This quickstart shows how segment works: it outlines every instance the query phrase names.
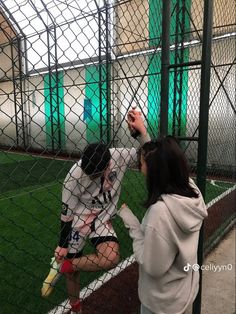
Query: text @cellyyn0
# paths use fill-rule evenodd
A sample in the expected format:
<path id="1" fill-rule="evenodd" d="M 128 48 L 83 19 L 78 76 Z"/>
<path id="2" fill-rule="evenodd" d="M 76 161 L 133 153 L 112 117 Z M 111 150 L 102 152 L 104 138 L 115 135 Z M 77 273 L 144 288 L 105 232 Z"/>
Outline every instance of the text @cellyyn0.
<path id="1" fill-rule="evenodd" d="M 186 263 L 188 264 L 183 267 L 183 269 L 186 273 L 187 272 L 191 270 L 195 271 L 199 271 L 201 269 L 203 271 L 211 271 L 216 272 L 227 271 L 231 271 L 233 269 L 233 265 L 232 264 L 220 265 L 216 265 L 209 263 L 211 264 L 201 265 L 201 266 L 198 264 L 197 263 L 192 265 L 190 263 Z"/>

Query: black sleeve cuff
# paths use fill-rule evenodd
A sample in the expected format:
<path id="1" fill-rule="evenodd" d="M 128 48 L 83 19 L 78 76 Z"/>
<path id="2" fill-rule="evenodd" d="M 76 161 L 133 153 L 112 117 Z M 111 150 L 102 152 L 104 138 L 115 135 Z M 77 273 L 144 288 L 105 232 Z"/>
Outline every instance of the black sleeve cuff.
<path id="1" fill-rule="evenodd" d="M 72 227 L 72 221 L 67 222 L 61 221 L 61 229 L 60 233 L 59 246 L 63 248 L 67 248 L 69 243 L 69 239 Z"/>

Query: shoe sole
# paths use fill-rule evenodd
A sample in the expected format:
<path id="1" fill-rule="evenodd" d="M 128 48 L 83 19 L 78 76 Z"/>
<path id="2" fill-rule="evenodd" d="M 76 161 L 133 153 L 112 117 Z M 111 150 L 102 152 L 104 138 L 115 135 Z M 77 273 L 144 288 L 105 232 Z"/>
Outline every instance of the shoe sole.
<path id="1" fill-rule="evenodd" d="M 51 275 L 50 273 L 48 276 L 45 280 L 42 287 L 41 292 L 42 296 L 44 297 L 48 297 L 51 293 L 52 292 L 54 287 L 61 276 L 61 274 L 57 272 L 58 273 Z"/>

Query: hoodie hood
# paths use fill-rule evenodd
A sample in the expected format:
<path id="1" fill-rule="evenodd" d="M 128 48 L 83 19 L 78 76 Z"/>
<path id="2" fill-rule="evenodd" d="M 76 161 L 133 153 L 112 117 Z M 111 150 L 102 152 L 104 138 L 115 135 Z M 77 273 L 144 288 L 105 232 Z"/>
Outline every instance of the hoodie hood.
<path id="1" fill-rule="evenodd" d="M 207 213 L 206 206 L 200 191 L 191 178 L 190 181 L 190 185 L 198 192 L 199 196 L 198 198 L 190 198 L 175 194 L 162 195 L 163 200 L 170 212 L 177 225 L 181 228 L 183 232 L 188 233 L 194 232 L 199 230 L 202 224 L 203 219 L 207 217 Z"/>

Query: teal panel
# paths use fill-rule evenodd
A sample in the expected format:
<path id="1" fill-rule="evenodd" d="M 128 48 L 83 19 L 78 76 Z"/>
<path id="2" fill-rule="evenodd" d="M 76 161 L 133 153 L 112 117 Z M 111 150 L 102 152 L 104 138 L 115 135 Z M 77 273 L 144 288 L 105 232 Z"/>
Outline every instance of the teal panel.
<path id="1" fill-rule="evenodd" d="M 148 70 L 148 112 L 147 116 L 148 124 L 148 131 L 151 137 L 156 137 L 159 132 L 158 130 L 159 126 L 160 104 L 161 74 L 160 76 L 161 66 L 161 54 L 157 52 L 155 56 L 150 55 L 149 59 Z M 149 47 L 155 47 L 160 44 L 162 16 L 162 1 L 156 0 L 149 0 Z"/>
<path id="2" fill-rule="evenodd" d="M 189 30 L 190 32 L 190 18 L 188 12 L 191 14 L 191 0 L 172 0 L 171 3 L 171 13 L 170 34 L 170 44 L 174 44 L 175 42 L 175 33 L 179 34 L 179 43 L 181 40 L 181 33 L 184 32 L 183 36 L 184 36 L 183 40 L 185 41 L 189 40 L 190 35 Z M 178 22 L 177 24 L 176 26 L 176 22 Z M 178 1 L 178 6 L 177 4 Z"/>
<path id="3" fill-rule="evenodd" d="M 158 0 L 149 0 L 149 47 L 151 47 L 156 46 L 160 44 L 160 39 L 162 31 L 161 25 L 162 21 L 162 1 Z"/>
<path id="4" fill-rule="evenodd" d="M 85 79 L 86 83 L 85 90 L 85 100 L 84 104 L 85 106 L 84 110 L 87 111 L 88 109 L 88 103 L 89 105 L 89 115 L 86 111 L 84 115 L 87 124 L 86 129 L 86 138 L 89 143 L 93 142 L 102 141 L 107 142 L 107 132 L 110 126 L 109 126 L 110 102 L 107 98 L 107 89 L 108 88 L 106 81 L 107 74 L 105 65 L 93 65 L 86 68 L 85 73 Z M 100 83 L 100 72 L 102 79 Z M 101 103 L 99 102 L 101 97 Z"/>
<path id="5" fill-rule="evenodd" d="M 148 83 L 148 112 L 147 116 L 150 134 L 155 138 L 159 133 L 160 100 L 161 82 L 161 53 L 157 53 L 154 57 L 151 55 L 149 56 Z M 169 83 L 169 98 L 168 121 L 168 133 L 173 135 L 173 119 L 176 119 L 175 123 L 177 124 L 180 134 L 185 136 L 186 132 L 187 106 L 188 78 L 188 73 L 187 69 L 182 74 L 181 80 L 180 78 L 181 74 L 178 72 L 176 82 L 177 82 L 176 103 L 176 112 L 178 112 L 178 117 L 173 115 L 174 101 L 174 95 L 173 91 L 174 87 L 174 71 L 170 72 Z M 187 32 L 190 28 L 190 20 L 189 16 L 186 12 L 186 9 L 182 10 L 183 2 L 189 13 L 191 10 L 191 0 L 179 1 L 179 7 L 178 14 L 176 8 L 177 0 L 172 0 L 171 3 L 170 42 L 174 43 L 175 39 L 174 35 L 176 31 L 181 34 L 181 23 L 184 24 L 184 32 Z M 159 38 L 161 35 L 161 22 L 162 8 L 161 1 L 157 0 L 149 0 L 149 26 L 150 48 L 159 44 Z M 183 62 L 187 62 L 189 59 L 189 50 L 185 49 L 183 53 Z M 174 51 L 170 51 L 170 62 L 171 64 L 175 63 L 174 56 Z M 183 40 L 186 41 L 190 38 L 188 33 Z M 176 21 L 178 15 L 178 24 L 176 27 Z M 182 81 L 182 88 L 178 85 Z M 179 100 L 181 103 L 181 108 L 179 108 Z M 177 40 L 181 41 L 181 35 Z M 179 94 L 181 90 L 181 95 Z"/>
<path id="6" fill-rule="evenodd" d="M 160 71 L 161 67 L 161 54 L 159 53 L 154 56 L 149 58 L 149 62 L 148 91 L 148 112 L 147 116 L 148 124 L 148 131 L 151 136 L 152 137 L 156 137 L 158 133 L 159 122 L 160 108 L 160 101 L 161 79 Z"/>
<path id="7" fill-rule="evenodd" d="M 55 149 L 64 149 L 65 145 L 65 119 L 64 98 L 63 78 L 64 78 L 63 72 L 59 72 L 58 74 L 46 74 L 44 77 L 44 95 L 45 99 L 44 103 L 45 113 L 46 137 L 46 147 L 50 149 L 54 148 Z"/>
<path id="8" fill-rule="evenodd" d="M 176 84 L 177 88 L 175 101 L 176 105 L 175 112 L 174 111 L 174 85 L 175 75 L 174 71 L 170 72 L 170 77 L 169 86 L 170 90 L 169 97 L 168 123 L 168 133 L 182 136 L 186 135 L 187 111 L 187 107 L 188 85 L 188 69 L 185 67 L 185 71 L 179 72 L 181 71 L 177 71 Z M 190 49 L 186 48 L 183 53 L 183 62 L 187 62 L 189 59 L 189 50 Z M 174 57 L 175 59 L 174 51 L 171 51 L 170 56 L 170 62 L 174 64 Z M 174 118 L 175 120 L 175 130 L 173 130 Z"/>

